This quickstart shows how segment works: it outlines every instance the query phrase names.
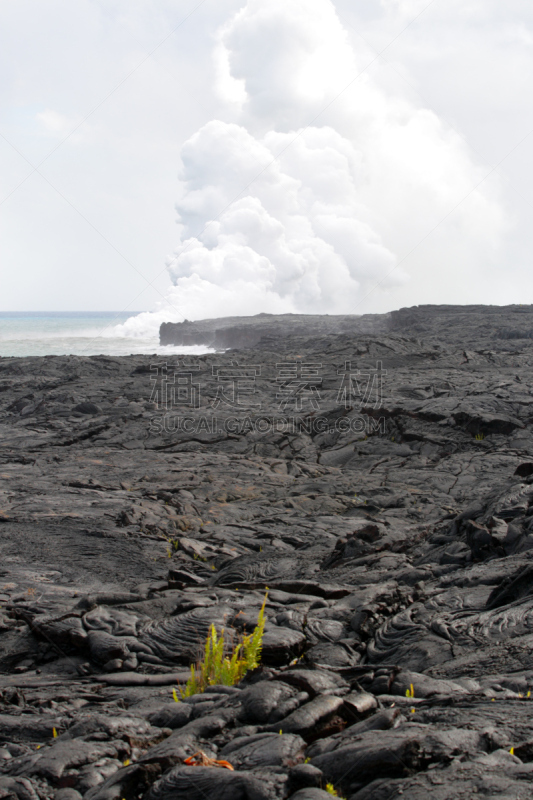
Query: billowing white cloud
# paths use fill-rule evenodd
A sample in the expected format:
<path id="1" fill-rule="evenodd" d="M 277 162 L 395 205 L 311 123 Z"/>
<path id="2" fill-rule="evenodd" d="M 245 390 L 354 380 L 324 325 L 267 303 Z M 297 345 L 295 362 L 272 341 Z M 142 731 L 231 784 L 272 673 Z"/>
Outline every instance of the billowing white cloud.
<path id="1" fill-rule="evenodd" d="M 218 32 L 215 49 L 217 84 L 227 103 L 227 120 L 211 120 L 186 141 L 181 150 L 180 195 L 177 206 L 182 241 L 166 263 L 173 285 L 160 311 L 130 320 L 122 329 L 127 334 L 156 327 L 163 321 L 264 312 L 345 313 L 378 309 L 381 301 L 392 307 L 411 292 L 412 302 L 424 301 L 424 287 L 446 287 L 490 261 L 506 225 L 500 203 L 482 183 L 486 173 L 474 164 L 463 141 L 431 112 L 386 91 L 361 72 L 354 50 L 330 0 L 250 0 Z M 402 259 L 435 229 L 428 243 L 402 265 Z"/>
<path id="2" fill-rule="evenodd" d="M 421 302 L 529 303 L 533 296 L 531 202 L 533 151 L 527 133 L 533 129 L 533 108 L 528 102 L 533 72 L 533 5 L 520 0 L 450 0 L 428 4 L 430 0 L 333 0 L 334 7 L 348 36 L 340 31 L 331 3 L 306 3 L 304 20 L 299 6 L 291 2 L 246 5 L 246 0 L 221 0 L 201 5 L 170 0 L 88 0 L 19 1 L 0 3 L 0 63 L 1 131 L 22 156 L 3 139 L 0 143 L 0 165 L 4 186 L 2 213 L 2 309 L 149 309 L 167 292 L 170 281 L 163 258 L 180 240 L 172 207 L 178 195 L 176 172 L 181 145 L 213 118 L 238 125 L 264 145 L 268 134 L 295 134 L 307 126 L 332 129 L 348 142 L 359 158 L 357 221 L 366 223 L 411 279 L 397 285 L 374 289 L 355 311 L 380 311 Z M 216 305 L 241 307 L 240 299 L 208 282 L 210 303 L 180 289 L 172 304 L 223 313 Z M 496 164 L 499 168 L 416 248 L 412 250 Z M 318 112 L 350 82 L 353 62 L 355 74 L 369 67 L 323 114 Z M 290 150 L 278 159 L 282 171 L 291 173 Z M 502 240 L 502 205 L 512 223 Z M 37 173 L 26 163 L 39 164 L 51 153 Z M 286 63 L 274 82 L 274 66 Z M 169 307 L 162 317 L 181 317 Z M 187 235 L 195 238 L 201 229 L 191 227 Z M 267 300 L 255 291 L 258 307 Z M 283 39 L 298 43 L 293 52 Z"/>

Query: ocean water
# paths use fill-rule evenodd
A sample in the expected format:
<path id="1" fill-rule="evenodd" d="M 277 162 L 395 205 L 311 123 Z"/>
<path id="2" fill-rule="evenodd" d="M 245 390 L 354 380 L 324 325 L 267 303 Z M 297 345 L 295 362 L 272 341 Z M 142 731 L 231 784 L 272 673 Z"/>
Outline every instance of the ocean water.
<path id="1" fill-rule="evenodd" d="M 211 352 L 207 347 L 188 347 L 160 346 L 158 336 L 147 338 L 119 336 L 115 327 L 140 312 L 0 312 L 0 357 L 12 356 L 79 355 L 85 356 L 100 355 L 157 354 L 161 355 L 196 354 Z"/>

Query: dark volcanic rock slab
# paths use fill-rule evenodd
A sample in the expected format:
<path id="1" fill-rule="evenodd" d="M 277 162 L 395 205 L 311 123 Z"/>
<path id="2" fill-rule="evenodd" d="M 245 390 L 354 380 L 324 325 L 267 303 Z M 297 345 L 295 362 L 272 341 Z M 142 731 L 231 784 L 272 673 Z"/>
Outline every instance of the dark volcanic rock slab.
<path id="1" fill-rule="evenodd" d="M 159 800 L 175 798 L 175 800 L 203 800 L 207 797 L 216 797 L 220 800 L 274 800 L 283 796 L 273 780 L 269 780 L 265 775 L 260 777 L 248 772 L 233 772 L 223 769 L 200 767 L 177 767 L 154 784 L 146 800 Z"/>

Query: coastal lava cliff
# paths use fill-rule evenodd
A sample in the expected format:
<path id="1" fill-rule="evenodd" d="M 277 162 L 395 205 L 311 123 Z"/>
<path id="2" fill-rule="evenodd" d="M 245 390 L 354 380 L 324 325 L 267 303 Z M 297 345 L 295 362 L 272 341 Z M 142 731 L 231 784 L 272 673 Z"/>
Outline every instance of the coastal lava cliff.
<path id="1" fill-rule="evenodd" d="M 421 306 L 385 314 L 356 317 L 269 315 L 162 326 L 161 343 L 207 345 L 215 351 L 202 356 L 56 357 L 0 358 L 0 797 L 22 800 L 186 800 L 320 800 L 334 793 L 349 800 L 448 800 L 453 797 L 526 798 L 533 790 L 533 306 Z M 238 638 L 253 629 L 268 588 L 261 665 L 235 686 L 216 686 L 176 703 L 212 625 Z"/>

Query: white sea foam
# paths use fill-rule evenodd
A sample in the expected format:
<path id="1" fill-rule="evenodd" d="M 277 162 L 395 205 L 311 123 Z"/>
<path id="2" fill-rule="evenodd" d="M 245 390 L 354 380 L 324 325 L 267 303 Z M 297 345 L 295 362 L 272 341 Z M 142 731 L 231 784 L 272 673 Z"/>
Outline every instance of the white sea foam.
<path id="1" fill-rule="evenodd" d="M 161 356 L 194 355 L 213 351 L 201 346 L 177 347 L 160 345 L 158 335 L 128 337 L 124 335 L 116 336 L 115 331 L 117 316 L 123 320 L 127 314 L 53 314 L 0 314 L 0 357 L 15 356 L 74 355 L 87 356 L 100 354 L 114 356 L 137 354 L 156 354 Z"/>

